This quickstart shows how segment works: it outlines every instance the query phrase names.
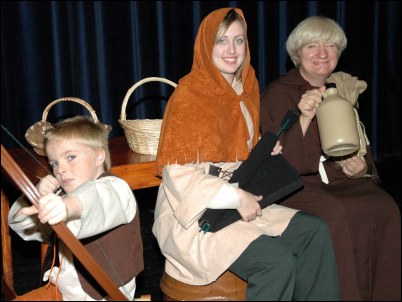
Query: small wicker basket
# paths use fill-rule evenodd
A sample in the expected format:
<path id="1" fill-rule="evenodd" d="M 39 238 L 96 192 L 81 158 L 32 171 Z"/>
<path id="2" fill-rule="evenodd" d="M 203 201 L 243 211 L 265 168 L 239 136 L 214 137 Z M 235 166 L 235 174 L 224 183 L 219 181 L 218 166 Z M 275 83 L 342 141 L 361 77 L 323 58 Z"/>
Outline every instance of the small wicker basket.
<path id="1" fill-rule="evenodd" d="M 162 119 L 146 119 L 126 120 L 126 108 L 129 98 L 135 89 L 136 89 L 141 85 L 145 83 L 156 81 L 162 82 L 170 85 L 175 88 L 177 84 L 164 78 L 156 77 L 149 77 L 141 80 L 134 84 L 127 92 L 123 101 L 121 109 L 121 118 L 118 120 L 124 131 L 126 139 L 131 150 L 137 153 L 156 155 L 158 148 L 159 139 L 162 121 Z"/>
<path id="2" fill-rule="evenodd" d="M 84 106 L 90 113 L 94 122 L 98 124 L 98 119 L 96 114 L 94 110 L 88 103 L 83 100 L 79 98 L 73 97 L 64 97 L 55 100 L 49 104 L 48 104 L 43 113 L 41 121 L 34 124 L 28 128 L 25 134 L 25 137 L 29 144 L 33 146 L 34 151 L 39 155 L 45 156 L 44 143 L 44 133 L 47 127 L 52 125 L 46 120 L 49 111 L 52 106 L 60 102 L 70 101 L 78 103 Z M 104 125 L 105 129 L 108 131 L 112 130 L 110 125 Z"/>

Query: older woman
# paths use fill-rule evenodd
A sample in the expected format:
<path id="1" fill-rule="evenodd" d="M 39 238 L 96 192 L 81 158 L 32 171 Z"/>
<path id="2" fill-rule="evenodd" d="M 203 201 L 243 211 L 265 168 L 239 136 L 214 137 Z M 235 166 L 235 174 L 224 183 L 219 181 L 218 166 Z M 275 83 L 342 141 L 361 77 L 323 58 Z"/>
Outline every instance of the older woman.
<path id="1" fill-rule="evenodd" d="M 299 122 L 281 136 L 280 140 L 283 147 L 283 155 L 300 172 L 305 185 L 303 189 L 284 201 L 282 205 L 298 209 L 321 217 L 329 224 L 334 245 L 339 277 L 341 299 L 349 301 L 354 300 L 400 300 L 401 296 L 400 286 L 401 272 L 401 235 L 400 212 L 391 196 L 377 185 L 378 175 L 369 149 L 365 156 L 353 154 L 343 159 L 341 165 L 337 158 L 324 158 L 321 149 L 316 118 L 316 111 L 321 102 L 327 79 L 338 81 L 338 85 L 348 86 L 341 80 L 360 82 L 344 72 L 342 78 L 333 73 L 342 52 L 347 44 L 347 39 L 341 27 L 331 19 L 319 16 L 312 16 L 299 23 L 289 36 L 286 45 L 288 53 L 296 67 L 267 86 L 261 95 L 261 133 L 268 131 L 276 133 L 280 127 L 281 119 L 289 109 L 298 109 L 300 113 Z M 351 86 L 348 95 L 358 97 L 357 87 Z"/>

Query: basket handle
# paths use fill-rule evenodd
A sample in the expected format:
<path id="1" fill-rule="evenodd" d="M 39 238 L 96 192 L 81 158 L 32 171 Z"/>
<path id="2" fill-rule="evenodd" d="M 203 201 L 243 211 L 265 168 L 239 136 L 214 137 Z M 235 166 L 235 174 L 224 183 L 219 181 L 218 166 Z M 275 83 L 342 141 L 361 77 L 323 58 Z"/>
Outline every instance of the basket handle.
<path id="1" fill-rule="evenodd" d="M 60 102 L 66 101 L 70 101 L 78 103 L 84 106 L 90 112 L 92 117 L 94 121 L 94 123 L 98 123 L 98 119 L 96 114 L 93 108 L 85 101 L 79 98 L 73 97 L 62 97 L 51 102 L 45 109 L 42 116 L 42 122 L 46 122 L 47 116 L 49 111 L 52 106 Z"/>
<path id="2" fill-rule="evenodd" d="M 126 119 L 126 107 L 130 96 L 136 88 L 145 83 L 155 81 L 159 81 L 170 85 L 176 88 L 177 84 L 167 79 L 159 77 L 148 77 L 139 81 L 132 86 L 127 92 L 123 101 L 121 109 L 121 120 L 125 121 Z"/>

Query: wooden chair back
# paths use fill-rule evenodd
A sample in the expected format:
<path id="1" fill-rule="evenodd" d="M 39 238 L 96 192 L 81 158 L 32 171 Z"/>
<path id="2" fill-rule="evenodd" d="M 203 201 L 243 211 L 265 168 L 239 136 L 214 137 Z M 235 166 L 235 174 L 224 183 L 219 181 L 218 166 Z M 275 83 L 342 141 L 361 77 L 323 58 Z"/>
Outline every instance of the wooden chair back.
<path id="1" fill-rule="evenodd" d="M 8 224 L 8 217 L 10 205 L 9 198 L 3 188 L 1 190 L 1 232 L 2 254 L 2 291 L 4 295 L 7 300 L 14 300 L 17 296 L 14 285 L 14 276 L 12 248 L 12 241 L 10 232 Z M 40 246 L 41 249 L 40 254 L 40 264 L 42 268 L 48 245 L 47 243 L 41 243 Z"/>
<path id="2" fill-rule="evenodd" d="M 11 240 L 8 223 L 9 201 L 2 189 L 1 192 L 1 233 L 2 255 L 2 276 L 1 281 L 3 294 L 7 300 L 13 300 L 16 296 L 14 288 L 14 279 L 12 257 L 12 249 Z"/>

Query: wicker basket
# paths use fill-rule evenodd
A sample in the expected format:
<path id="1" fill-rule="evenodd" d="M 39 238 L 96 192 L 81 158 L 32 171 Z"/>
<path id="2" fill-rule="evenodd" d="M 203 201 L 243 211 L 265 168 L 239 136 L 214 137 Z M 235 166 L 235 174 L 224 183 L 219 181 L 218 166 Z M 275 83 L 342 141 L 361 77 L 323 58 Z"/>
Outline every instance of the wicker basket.
<path id="1" fill-rule="evenodd" d="M 27 129 L 26 134 L 25 132 L 25 137 L 29 144 L 33 146 L 34 151 L 39 155 L 45 156 L 44 143 L 44 132 L 48 126 L 52 125 L 46 120 L 49 111 L 52 106 L 60 102 L 70 101 L 78 103 L 84 106 L 90 113 L 94 122 L 98 124 L 98 119 L 94 110 L 88 103 L 81 99 L 74 97 L 64 97 L 55 100 L 49 104 L 48 104 L 43 113 L 41 121 L 36 123 Z M 111 130 L 111 125 L 103 125 L 107 131 Z"/>
<path id="2" fill-rule="evenodd" d="M 129 98 L 135 89 L 136 89 L 141 85 L 145 83 L 156 81 L 162 82 L 170 85 L 175 88 L 178 85 L 169 80 L 158 77 L 149 77 L 141 80 L 134 84 L 127 92 L 122 104 L 121 111 L 121 118 L 118 120 L 124 131 L 126 139 L 131 150 L 137 153 L 156 155 L 158 147 L 162 119 L 146 119 L 126 120 L 126 108 Z"/>

